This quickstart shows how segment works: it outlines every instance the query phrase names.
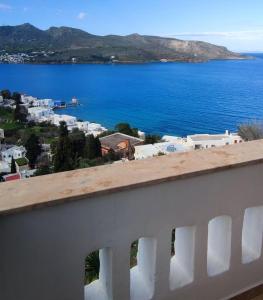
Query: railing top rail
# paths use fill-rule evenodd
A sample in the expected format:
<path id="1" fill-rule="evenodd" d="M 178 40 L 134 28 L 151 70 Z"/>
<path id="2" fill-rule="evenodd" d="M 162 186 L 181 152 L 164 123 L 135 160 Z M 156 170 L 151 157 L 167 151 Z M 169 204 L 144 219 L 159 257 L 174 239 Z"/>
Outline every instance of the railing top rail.
<path id="1" fill-rule="evenodd" d="M 263 163 L 263 140 L 216 148 L 168 155 L 145 160 L 122 163 L 78 170 L 38 177 L 12 182 L 0 183 L 0 215 L 11 214 L 42 207 L 54 205 L 68 201 L 78 200 L 139 187 L 201 175 L 231 168 L 235 168 L 247 165 L 259 163 Z"/>

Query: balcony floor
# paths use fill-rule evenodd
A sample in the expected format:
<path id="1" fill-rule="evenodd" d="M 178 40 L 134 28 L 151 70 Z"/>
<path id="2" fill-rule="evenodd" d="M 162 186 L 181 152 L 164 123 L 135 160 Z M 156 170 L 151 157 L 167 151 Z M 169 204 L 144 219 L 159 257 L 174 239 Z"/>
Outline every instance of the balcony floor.
<path id="1" fill-rule="evenodd" d="M 263 300 L 263 285 L 261 285 L 257 287 L 242 294 L 231 299 L 232 300 Z"/>

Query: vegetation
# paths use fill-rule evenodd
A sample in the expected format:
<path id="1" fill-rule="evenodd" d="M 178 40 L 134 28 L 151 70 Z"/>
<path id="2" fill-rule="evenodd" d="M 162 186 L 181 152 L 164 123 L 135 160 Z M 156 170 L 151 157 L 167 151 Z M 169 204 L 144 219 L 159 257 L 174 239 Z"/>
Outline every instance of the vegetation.
<path id="1" fill-rule="evenodd" d="M 85 148 L 86 154 L 86 158 L 90 159 L 91 160 L 100 157 L 102 157 L 101 146 L 101 144 L 99 139 L 97 136 L 96 138 L 92 135 L 88 135 L 86 141 L 86 150 Z"/>
<path id="2" fill-rule="evenodd" d="M 115 132 L 119 132 L 124 134 L 136 137 L 139 137 L 138 133 L 138 129 L 136 128 L 131 128 L 129 124 L 127 123 L 120 123 L 115 126 Z"/>
<path id="3" fill-rule="evenodd" d="M 41 30 L 29 24 L 25 24 L 17 26 L 0 26 L 0 39 L 1 49 L 5 50 L 9 53 L 19 53 L 24 52 L 33 56 L 30 62 L 43 63 L 71 63 L 74 56 L 79 63 L 98 62 L 110 62 L 113 54 L 116 60 L 122 62 L 135 62 L 158 61 L 164 58 L 174 61 L 204 61 L 209 59 L 236 58 L 242 57 L 242 55 L 230 52 L 226 48 L 213 45 L 208 43 L 192 41 L 188 42 L 175 39 L 149 36 L 142 36 L 138 34 L 134 34 L 127 36 L 106 36 L 104 37 L 93 35 L 81 30 L 67 27 L 52 27 L 47 30 Z M 39 51 L 45 51 L 44 54 Z M 179 48 L 184 50 L 178 51 Z M 37 54 L 32 52 L 38 52 Z"/>
<path id="4" fill-rule="evenodd" d="M 26 108 L 22 104 L 21 99 L 21 95 L 18 93 L 14 93 L 13 96 L 16 103 L 16 106 L 14 112 L 14 120 L 19 122 L 24 123 L 27 121 L 27 115 L 28 113 Z"/>
<path id="5" fill-rule="evenodd" d="M 52 173 L 52 171 L 49 165 L 47 164 L 48 165 L 44 165 L 40 167 L 39 167 L 35 173 L 35 176 L 40 176 L 47 175 Z"/>
<path id="6" fill-rule="evenodd" d="M 158 135 L 151 135 L 149 134 L 145 136 L 145 144 L 153 144 L 157 143 L 161 141 L 161 137 Z"/>
<path id="7" fill-rule="evenodd" d="M 238 128 L 238 133 L 241 137 L 242 139 L 246 141 L 250 141 L 254 140 L 263 139 L 263 124 L 255 122 L 253 123 L 249 123 L 240 125 Z"/>
<path id="8" fill-rule="evenodd" d="M 1 93 L 1 97 L 2 95 L 3 99 L 11 99 L 11 92 L 8 90 L 2 90 Z"/>
<path id="9" fill-rule="evenodd" d="M 37 137 L 34 133 L 30 135 L 30 136 L 25 144 L 25 147 L 27 151 L 27 153 L 26 155 L 29 161 L 29 165 L 32 169 L 34 168 L 38 157 L 41 153 L 41 147 L 39 139 L 38 135 Z"/>
<path id="10" fill-rule="evenodd" d="M 15 160 L 12 156 L 11 165 L 11 173 L 16 173 L 16 171 L 17 173 Z"/>
<path id="11" fill-rule="evenodd" d="M 84 284 L 86 285 L 90 283 L 99 278 L 100 263 L 99 256 L 99 251 L 94 251 L 96 252 L 93 252 L 86 257 L 85 264 L 85 282 Z"/>
<path id="12" fill-rule="evenodd" d="M 16 164 L 19 166 L 24 166 L 28 164 L 28 160 L 27 159 L 23 157 L 24 158 L 19 158 L 15 160 Z"/>
<path id="13" fill-rule="evenodd" d="M 56 145 L 55 153 L 54 158 L 54 171 L 56 172 L 60 172 L 72 170 L 74 169 L 73 161 L 72 156 L 72 150 L 67 127 L 66 123 L 64 121 L 60 123 L 60 133 L 59 139 Z"/>

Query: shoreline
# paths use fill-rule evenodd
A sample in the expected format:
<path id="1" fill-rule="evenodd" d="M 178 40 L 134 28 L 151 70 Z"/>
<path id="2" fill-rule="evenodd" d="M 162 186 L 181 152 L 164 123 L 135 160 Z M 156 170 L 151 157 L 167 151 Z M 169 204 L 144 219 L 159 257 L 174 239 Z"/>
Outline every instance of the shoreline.
<path id="1" fill-rule="evenodd" d="M 244 56 L 238 57 L 217 58 L 207 59 L 187 59 L 183 60 L 177 59 L 167 59 L 167 61 L 156 60 L 138 61 L 121 61 L 109 62 L 111 61 L 106 62 L 98 61 L 82 62 L 78 62 L 72 63 L 71 61 L 57 62 L 28 62 L 18 63 L 0 62 L 0 64 L 7 65 L 133 65 L 154 64 L 159 64 L 180 63 L 192 64 L 206 63 L 214 61 L 236 61 L 253 60 L 258 58 L 255 56 L 247 55 L 249 56 L 245 55 Z"/>

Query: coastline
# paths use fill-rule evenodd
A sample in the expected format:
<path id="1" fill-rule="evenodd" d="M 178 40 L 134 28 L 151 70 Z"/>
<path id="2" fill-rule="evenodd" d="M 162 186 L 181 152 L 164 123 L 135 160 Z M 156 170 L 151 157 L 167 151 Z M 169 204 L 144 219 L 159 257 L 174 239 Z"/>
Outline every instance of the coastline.
<path id="1" fill-rule="evenodd" d="M 244 60 L 248 60 L 257 59 L 257 57 L 251 56 L 245 56 L 241 57 L 231 57 L 223 58 L 201 59 L 184 59 L 186 60 L 178 59 L 168 59 L 164 62 L 159 60 L 155 60 L 135 61 L 117 61 L 113 62 L 107 61 L 109 62 L 95 61 L 84 62 L 82 61 L 72 63 L 72 61 L 56 62 L 42 62 L 44 61 L 34 62 L 32 61 L 28 62 L 18 63 L 0 62 L 0 64 L 6 64 L 27 65 L 138 65 L 147 64 L 158 63 L 162 64 L 171 63 L 184 63 L 188 64 L 195 63 L 193 64 L 200 63 L 205 63 L 213 61 L 224 61 L 235 60 L 239 61 Z"/>

